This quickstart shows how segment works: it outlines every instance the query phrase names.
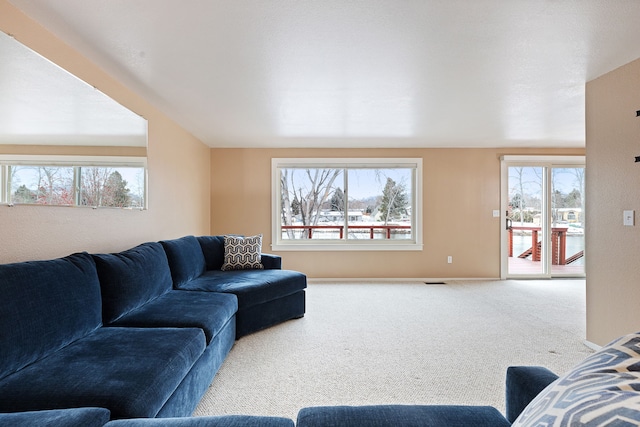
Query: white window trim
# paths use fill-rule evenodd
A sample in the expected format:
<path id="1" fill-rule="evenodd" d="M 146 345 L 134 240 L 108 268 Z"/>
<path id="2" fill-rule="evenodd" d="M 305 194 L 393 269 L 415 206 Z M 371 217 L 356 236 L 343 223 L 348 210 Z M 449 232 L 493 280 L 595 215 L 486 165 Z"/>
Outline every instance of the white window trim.
<path id="1" fill-rule="evenodd" d="M 39 164 L 57 166 L 107 166 L 140 167 L 146 167 L 147 161 L 145 157 L 121 156 L 82 156 L 60 155 L 0 155 L 0 165 L 8 165 L 31 164 L 35 165 Z"/>
<path id="2" fill-rule="evenodd" d="M 147 161 L 146 157 L 122 156 L 83 156 L 61 155 L 3 155 L 0 155 L 0 204 L 7 206 L 15 206 L 8 203 L 9 192 L 8 185 L 8 166 L 22 165 L 74 167 L 136 167 L 144 169 L 144 195 L 143 206 L 139 208 L 125 208 L 99 207 L 103 209 L 144 210 L 148 209 L 148 176 Z M 95 207 L 74 205 L 69 206 L 65 205 L 47 205 L 27 204 L 22 206 L 45 206 L 86 208 L 95 209 Z"/>
<path id="3" fill-rule="evenodd" d="M 271 250 L 276 251 L 423 251 L 422 230 L 422 193 L 422 158 L 272 158 L 272 239 Z M 387 168 L 400 167 L 415 167 L 415 179 L 412 197 L 413 237 L 412 241 L 384 240 L 379 239 L 362 241 L 351 240 L 337 241 L 307 240 L 283 241 L 281 237 L 279 205 L 281 207 L 281 190 L 278 168 L 301 167 L 299 166 L 313 168 L 353 168 L 359 166 Z"/>

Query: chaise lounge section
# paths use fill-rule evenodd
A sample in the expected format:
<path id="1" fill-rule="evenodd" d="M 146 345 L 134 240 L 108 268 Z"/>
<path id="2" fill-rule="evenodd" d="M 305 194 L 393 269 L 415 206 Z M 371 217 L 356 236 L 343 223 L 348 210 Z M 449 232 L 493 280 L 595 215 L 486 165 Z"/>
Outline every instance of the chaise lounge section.
<path id="1" fill-rule="evenodd" d="M 300 272 L 281 269 L 281 257 L 262 253 L 252 268 L 234 269 L 223 269 L 225 264 L 225 241 L 229 236 L 184 236 L 186 237 L 161 242 L 167 254 L 175 288 L 182 290 L 211 292 L 236 295 L 238 302 L 238 309 L 236 315 L 236 339 L 287 320 L 303 317 L 305 312 L 305 290 L 307 285 L 306 276 Z"/>

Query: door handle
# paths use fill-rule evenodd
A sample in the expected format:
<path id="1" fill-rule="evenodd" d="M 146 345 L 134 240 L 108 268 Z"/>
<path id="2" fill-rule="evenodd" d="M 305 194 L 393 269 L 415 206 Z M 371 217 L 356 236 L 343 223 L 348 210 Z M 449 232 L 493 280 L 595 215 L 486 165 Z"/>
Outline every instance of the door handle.
<path id="1" fill-rule="evenodd" d="M 506 218 L 506 230 L 511 230 L 512 228 L 512 220 L 510 218 Z"/>

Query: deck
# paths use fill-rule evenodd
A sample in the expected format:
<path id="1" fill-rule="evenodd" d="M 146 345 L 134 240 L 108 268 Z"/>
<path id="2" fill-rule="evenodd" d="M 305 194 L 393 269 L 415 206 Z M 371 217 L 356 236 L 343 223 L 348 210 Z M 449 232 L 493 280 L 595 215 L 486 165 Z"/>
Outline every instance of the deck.
<path id="1" fill-rule="evenodd" d="M 540 275 L 542 272 L 542 266 L 540 261 L 533 261 L 516 257 L 508 257 L 508 271 L 510 275 Z M 582 263 L 578 264 L 572 264 L 561 265 L 553 264 L 551 266 L 551 276 L 571 276 L 578 277 L 584 275 L 585 271 L 585 267 Z"/>
<path id="2" fill-rule="evenodd" d="M 514 226 L 509 229 L 509 244 L 508 271 L 509 275 L 538 275 L 542 274 L 541 252 L 541 243 L 538 238 L 541 228 L 533 226 Z M 552 276 L 583 276 L 585 272 L 584 263 L 584 247 L 576 249 L 574 247 L 574 253 L 567 253 L 567 235 L 568 227 L 551 227 L 551 265 L 550 272 Z M 529 244 L 525 246 L 527 249 L 514 250 L 514 232 L 526 233 L 530 233 L 530 237 L 520 235 L 521 239 L 530 239 Z"/>

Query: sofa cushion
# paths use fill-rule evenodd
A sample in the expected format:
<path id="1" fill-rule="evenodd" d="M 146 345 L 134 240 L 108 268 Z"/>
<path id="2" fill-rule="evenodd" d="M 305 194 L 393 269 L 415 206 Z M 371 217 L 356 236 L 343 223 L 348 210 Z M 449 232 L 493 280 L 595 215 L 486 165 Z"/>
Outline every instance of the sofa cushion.
<path id="1" fill-rule="evenodd" d="M 470 427 L 506 427 L 510 425 L 497 409 L 489 406 L 426 405 L 375 405 L 371 406 L 335 406 L 302 408 L 298 414 L 296 427 L 336 427 L 340 426 L 385 427 Z"/>
<path id="2" fill-rule="evenodd" d="M 547 387 L 528 405 L 512 425 L 515 427 L 549 425 L 592 426 L 635 425 L 640 418 L 640 332 L 620 337 L 587 358 Z"/>
<path id="3" fill-rule="evenodd" d="M 110 409 L 113 418 L 154 417 L 183 380 L 205 349 L 205 337 L 202 330 L 194 328 L 134 328 L 104 327 L 50 355 L 46 360 L 39 361 L 0 381 L 0 412 L 13 412 L 43 409 L 58 409 L 72 407 L 100 407 Z"/>
<path id="4" fill-rule="evenodd" d="M 71 408 L 69 409 L 34 411 L 15 413 L 4 413 L 0 414 L 0 426 L 23 427 L 45 426 L 52 427 L 102 427 L 110 420 L 110 413 L 107 409 L 101 408 Z"/>
<path id="5" fill-rule="evenodd" d="M 172 280 L 166 254 L 160 243 L 150 242 L 119 253 L 93 255 L 99 276 L 103 303 L 103 320 L 105 324 L 112 322 L 130 311 L 143 305 L 172 289 Z"/>
<path id="6" fill-rule="evenodd" d="M 172 290 L 137 309 L 131 311 L 112 323 L 111 326 L 156 327 L 197 327 L 204 330 L 208 344 L 235 314 L 238 308 L 237 297 L 232 294 L 192 291 Z"/>
<path id="7" fill-rule="evenodd" d="M 230 236 L 224 236 L 224 260 L 221 271 L 255 269 L 262 269 L 264 268 L 261 262 L 262 234 L 248 237 Z"/>
<path id="8" fill-rule="evenodd" d="M 100 289 L 95 265 L 90 255 L 86 253 L 79 253 L 62 258 L 44 261 L 34 261 L 0 265 L 0 378 L 7 376 L 40 359 L 89 334 L 101 325 L 101 308 Z"/>
<path id="9" fill-rule="evenodd" d="M 216 292 L 231 293 L 237 296 L 239 309 L 259 304 L 292 294 L 306 288 L 306 276 L 299 272 L 288 270 L 234 270 L 224 272 L 220 270 L 212 270 L 207 272 L 202 276 L 183 285 L 180 289 L 187 290 L 210 291 Z"/>
<path id="10" fill-rule="evenodd" d="M 201 246 L 202 251 L 205 258 L 206 266 L 206 270 L 220 270 L 224 262 L 224 236 L 199 236 L 197 239 Z M 282 261 L 280 256 L 271 254 L 261 253 L 261 263 L 265 269 L 282 269 Z"/>
<path id="11" fill-rule="evenodd" d="M 201 247 L 206 263 L 206 270 L 220 270 L 224 262 L 224 236 L 199 236 L 197 239 Z"/>
<path id="12" fill-rule="evenodd" d="M 206 264 L 204 255 L 201 247 L 196 237 L 192 236 L 186 236 L 178 239 L 162 241 L 160 242 L 165 250 L 169 264 L 174 285 L 176 287 L 203 274 L 206 269 Z"/>

